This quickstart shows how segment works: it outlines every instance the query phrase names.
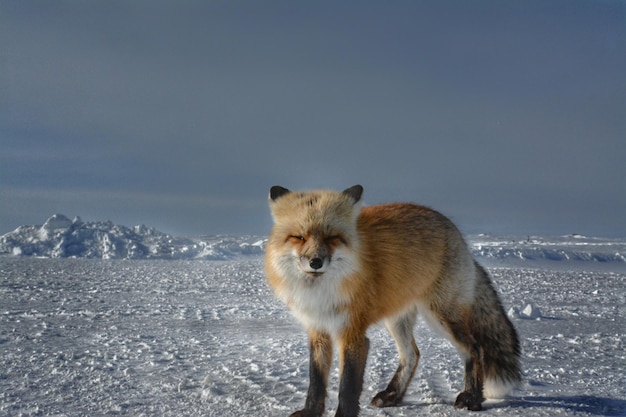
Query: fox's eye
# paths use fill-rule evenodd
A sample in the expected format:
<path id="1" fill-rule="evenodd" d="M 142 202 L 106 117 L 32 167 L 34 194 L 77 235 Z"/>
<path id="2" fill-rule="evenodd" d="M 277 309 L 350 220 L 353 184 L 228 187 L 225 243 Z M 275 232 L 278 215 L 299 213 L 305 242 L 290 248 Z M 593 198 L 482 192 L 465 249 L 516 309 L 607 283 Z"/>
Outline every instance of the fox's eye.
<path id="1" fill-rule="evenodd" d="M 329 236 L 325 239 L 326 243 L 330 243 L 329 244 L 337 242 L 346 243 L 342 236 L 338 235 L 333 235 Z"/>
<path id="2" fill-rule="evenodd" d="M 306 239 L 302 236 L 298 235 L 290 235 L 289 238 L 290 239 L 292 240 L 304 242 L 305 240 Z"/>

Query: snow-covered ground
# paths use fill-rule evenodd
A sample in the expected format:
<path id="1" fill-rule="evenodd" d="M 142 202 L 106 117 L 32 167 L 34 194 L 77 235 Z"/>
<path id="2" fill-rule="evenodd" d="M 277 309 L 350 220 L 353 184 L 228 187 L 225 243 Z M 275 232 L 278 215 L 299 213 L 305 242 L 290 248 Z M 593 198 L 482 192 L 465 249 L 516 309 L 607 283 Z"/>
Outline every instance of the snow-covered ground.
<path id="1" fill-rule="evenodd" d="M 111 415 L 136 416 L 286 416 L 303 405 L 308 384 L 308 358 L 306 334 L 271 293 L 265 281 L 261 255 L 250 255 L 224 261 L 170 260 L 47 259 L 7 256 L 0 257 L 0 416 L 88 416 Z M 497 250 L 487 250 L 493 239 L 471 240 L 475 251 L 485 250 L 481 261 L 494 260 L 494 251 L 503 259 L 486 263 L 507 309 L 519 312 L 513 320 L 521 336 L 525 383 L 510 399 L 488 402 L 481 416 L 626 416 L 626 273 L 623 262 L 597 262 L 603 259 L 554 262 L 518 258 L 515 263 Z M 370 329 L 371 346 L 361 404 L 361 416 L 413 416 L 420 415 L 467 416 L 471 412 L 453 409 L 453 400 L 462 387 L 462 363 L 450 344 L 420 323 L 414 332 L 423 357 L 404 402 L 398 408 L 376 409 L 366 405 L 371 397 L 386 384 L 397 366 L 395 346 L 382 326 Z M 332 416 L 337 403 L 337 370 L 335 365 L 328 388 L 327 415 Z M 539 254 L 543 244 L 530 241 L 525 244 Z M 525 318 L 525 312 L 538 318 Z"/>

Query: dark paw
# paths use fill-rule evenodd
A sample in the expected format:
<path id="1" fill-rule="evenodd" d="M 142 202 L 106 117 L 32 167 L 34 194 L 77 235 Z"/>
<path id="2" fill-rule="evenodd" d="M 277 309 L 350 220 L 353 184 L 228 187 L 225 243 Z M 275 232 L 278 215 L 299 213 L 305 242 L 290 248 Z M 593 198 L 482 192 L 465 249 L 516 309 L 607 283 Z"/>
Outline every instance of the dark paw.
<path id="1" fill-rule="evenodd" d="M 372 399 L 370 404 L 375 407 L 379 408 L 396 406 L 401 402 L 402 398 L 398 396 L 396 391 L 389 391 L 385 390 L 380 392 Z"/>
<path id="2" fill-rule="evenodd" d="M 466 408 L 471 411 L 482 411 L 482 403 L 483 399 L 482 396 L 473 394 L 468 392 L 461 392 L 457 397 L 454 406 L 461 409 Z"/>
<path id="3" fill-rule="evenodd" d="M 318 412 L 314 410 L 307 409 L 303 409 L 295 412 L 290 415 L 289 417 L 319 417 L 324 413 L 322 412 Z"/>
<path id="4" fill-rule="evenodd" d="M 334 416 L 335 417 L 358 417 L 359 413 L 359 407 L 357 406 L 356 408 L 349 410 L 343 410 L 340 406 L 337 410 Z"/>

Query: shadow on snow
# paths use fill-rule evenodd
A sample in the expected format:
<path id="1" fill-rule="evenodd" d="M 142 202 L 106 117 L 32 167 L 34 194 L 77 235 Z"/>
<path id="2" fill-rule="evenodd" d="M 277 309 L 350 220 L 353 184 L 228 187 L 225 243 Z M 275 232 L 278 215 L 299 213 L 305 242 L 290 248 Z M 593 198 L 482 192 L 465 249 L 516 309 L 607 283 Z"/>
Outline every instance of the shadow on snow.
<path id="1" fill-rule="evenodd" d="M 494 408 L 499 408 L 503 406 L 514 408 L 535 408 L 533 407 L 546 408 L 562 409 L 568 411 L 584 413 L 597 416 L 624 416 L 626 411 L 626 400 L 622 399 L 616 399 L 586 395 L 576 395 L 574 396 L 539 396 L 515 398 L 508 399 L 502 403 L 492 404 L 486 404 L 485 409 Z"/>
<path id="2" fill-rule="evenodd" d="M 509 398 L 505 400 L 489 400 L 483 404 L 483 410 L 491 410 L 511 408 L 514 409 L 531 409 L 535 408 L 560 409 L 571 412 L 581 413 L 594 416 L 605 416 L 609 417 L 626 416 L 626 400 L 622 399 L 616 399 L 587 395 L 578 395 L 574 396 L 532 396 L 517 398 Z M 450 401 L 442 400 L 432 402 L 404 402 L 399 406 L 412 409 L 439 404 L 451 405 Z"/>

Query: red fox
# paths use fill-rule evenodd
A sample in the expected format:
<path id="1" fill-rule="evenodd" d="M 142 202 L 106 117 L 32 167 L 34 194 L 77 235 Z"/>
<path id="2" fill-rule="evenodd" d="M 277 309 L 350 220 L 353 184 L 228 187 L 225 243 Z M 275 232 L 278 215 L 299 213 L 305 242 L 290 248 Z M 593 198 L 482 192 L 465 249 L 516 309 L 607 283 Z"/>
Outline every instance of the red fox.
<path id="1" fill-rule="evenodd" d="M 309 387 L 304 408 L 291 416 L 316 417 L 324 413 L 328 376 L 332 362 L 333 342 L 338 345 L 340 373 L 339 402 L 335 417 L 356 417 L 358 413 L 369 343 L 366 332 L 370 325 L 383 321 L 395 341 L 399 355 L 399 366 L 386 388 L 374 396 L 370 405 L 378 407 L 396 406 L 400 403 L 416 370 L 420 354 L 413 336 L 413 328 L 418 314 L 448 337 L 465 360 L 465 387 L 455 400 L 455 407 L 479 411 L 486 396 L 503 395 L 521 380 L 519 338 L 505 312 L 487 273 L 473 258 L 459 231 L 448 218 L 430 208 L 408 203 L 398 203 L 361 207 L 362 186 L 356 185 L 341 192 L 330 191 L 292 192 L 280 186 L 271 187 L 269 198 L 274 225 L 269 237 L 266 253 L 266 274 L 270 286 L 308 331 L 310 348 Z"/>

